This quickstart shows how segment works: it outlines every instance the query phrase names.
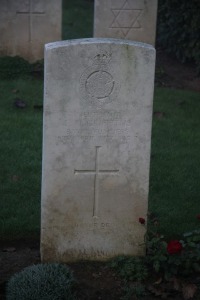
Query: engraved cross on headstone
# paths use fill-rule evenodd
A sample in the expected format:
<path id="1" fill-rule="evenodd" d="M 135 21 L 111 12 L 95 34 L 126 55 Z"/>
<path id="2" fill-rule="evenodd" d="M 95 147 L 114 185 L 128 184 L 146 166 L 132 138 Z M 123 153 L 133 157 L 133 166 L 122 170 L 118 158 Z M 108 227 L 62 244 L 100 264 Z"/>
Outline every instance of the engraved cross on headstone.
<path id="1" fill-rule="evenodd" d="M 29 0 L 28 6 L 29 6 L 28 10 L 26 11 L 17 11 L 16 14 L 19 15 L 28 15 L 29 19 L 29 42 L 33 41 L 32 40 L 32 21 L 33 15 L 38 15 L 42 16 L 43 15 L 44 17 L 45 13 L 44 11 L 33 11 L 33 5 L 32 0 Z"/>
<path id="2" fill-rule="evenodd" d="M 94 194 L 93 213 L 93 217 L 97 217 L 98 215 L 99 196 L 99 179 L 98 181 L 99 174 L 104 174 L 114 175 L 114 174 L 119 172 L 119 170 L 109 170 L 103 169 L 105 170 L 99 169 L 99 154 L 101 146 L 96 146 L 95 161 L 95 166 L 94 170 L 79 170 L 75 169 L 74 172 L 76 174 L 90 174 L 94 175 Z"/>

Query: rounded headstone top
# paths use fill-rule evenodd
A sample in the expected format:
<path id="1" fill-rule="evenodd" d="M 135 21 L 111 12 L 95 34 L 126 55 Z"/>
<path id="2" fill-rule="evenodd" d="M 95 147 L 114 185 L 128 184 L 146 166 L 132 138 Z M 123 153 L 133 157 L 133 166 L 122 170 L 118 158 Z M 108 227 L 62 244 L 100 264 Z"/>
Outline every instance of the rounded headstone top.
<path id="1" fill-rule="evenodd" d="M 141 48 L 145 48 L 151 50 L 155 50 L 155 49 L 152 45 L 140 42 L 133 41 L 129 40 L 125 40 L 112 38 L 86 38 L 82 39 L 76 39 L 60 41 L 51 43 L 45 44 L 45 49 L 48 50 L 61 47 L 65 47 L 73 45 L 75 46 L 75 45 L 94 44 L 110 44 L 115 45 L 113 44 L 120 45 L 127 45 L 136 47 Z"/>

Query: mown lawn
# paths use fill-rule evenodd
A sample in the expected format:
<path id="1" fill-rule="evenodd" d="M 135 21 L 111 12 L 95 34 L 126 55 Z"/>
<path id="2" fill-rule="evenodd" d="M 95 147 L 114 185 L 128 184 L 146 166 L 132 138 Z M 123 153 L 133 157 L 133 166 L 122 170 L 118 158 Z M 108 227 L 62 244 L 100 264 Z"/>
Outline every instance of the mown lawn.
<path id="1" fill-rule="evenodd" d="M 160 221 L 160 225 L 163 232 L 171 236 L 185 232 L 195 228 L 199 223 L 196 217 L 200 210 L 200 187 L 199 183 L 200 177 L 200 170 L 199 166 L 200 158 L 200 94 L 195 92 L 162 88 L 155 88 L 154 107 L 154 112 L 152 138 L 152 153 L 150 179 L 149 210 L 158 214 Z"/>

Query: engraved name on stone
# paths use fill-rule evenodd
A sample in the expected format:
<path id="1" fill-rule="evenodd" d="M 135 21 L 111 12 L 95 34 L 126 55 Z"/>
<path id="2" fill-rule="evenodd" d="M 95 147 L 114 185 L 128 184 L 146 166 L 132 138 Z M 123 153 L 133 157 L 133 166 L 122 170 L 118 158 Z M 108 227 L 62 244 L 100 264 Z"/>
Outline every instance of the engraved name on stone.
<path id="1" fill-rule="evenodd" d="M 94 128 L 90 134 L 82 132 L 80 129 L 71 129 L 67 130 L 66 135 L 56 137 L 56 143 L 57 145 L 62 144 L 66 144 L 69 140 L 73 142 L 75 138 L 80 138 L 84 141 L 93 140 L 93 141 L 97 141 L 100 139 L 106 139 L 106 141 L 113 140 L 116 138 L 119 141 L 128 142 L 131 137 L 129 133 L 129 128 L 124 128 L 108 130 L 109 131 L 105 130 Z"/>
<path id="2" fill-rule="evenodd" d="M 72 141 L 77 138 L 80 138 L 85 141 L 93 140 L 94 141 L 98 141 L 98 139 L 105 139 L 105 141 L 110 141 L 116 138 L 117 139 L 122 142 L 129 142 L 130 135 L 131 129 L 131 120 L 124 116 L 122 118 L 122 112 L 115 111 L 105 112 L 95 111 L 90 112 L 85 112 L 80 115 L 78 128 L 70 128 L 70 116 L 66 119 L 64 118 L 63 122 L 63 126 L 66 127 L 65 134 L 56 137 L 56 144 L 66 144 L 69 140 Z M 111 123 L 111 127 L 106 125 L 110 125 Z M 74 116 L 71 117 L 74 118 Z"/>

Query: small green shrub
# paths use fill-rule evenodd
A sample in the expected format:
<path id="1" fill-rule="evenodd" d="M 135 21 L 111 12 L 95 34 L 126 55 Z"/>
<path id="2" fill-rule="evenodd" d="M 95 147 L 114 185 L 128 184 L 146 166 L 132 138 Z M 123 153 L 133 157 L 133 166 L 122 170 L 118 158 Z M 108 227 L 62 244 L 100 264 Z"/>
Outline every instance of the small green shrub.
<path id="1" fill-rule="evenodd" d="M 7 288 L 7 300 L 72 300 L 76 298 L 73 292 L 73 286 L 75 282 L 71 271 L 68 267 L 57 263 L 52 264 L 40 264 L 32 266 L 26 268 L 22 271 L 12 276 L 8 283 Z"/>
<path id="2" fill-rule="evenodd" d="M 146 236 L 146 246 L 147 250 L 146 263 L 148 267 L 154 271 L 162 276 L 167 280 L 171 280 L 174 276 L 181 277 L 186 277 L 195 273 L 200 273 L 200 230 L 198 224 L 198 229 L 190 232 L 185 233 L 180 240 L 176 238 L 166 242 L 164 235 L 162 235 L 158 232 L 159 224 L 158 220 L 154 218 L 151 218 L 151 214 L 149 214 L 147 235 Z M 139 218 L 139 222 L 140 222 L 142 226 L 145 226 L 145 218 Z M 200 220 L 200 214 L 197 215 L 198 223 Z"/>
<path id="3" fill-rule="evenodd" d="M 144 285 L 140 283 L 136 282 L 138 283 L 129 284 L 125 286 L 123 290 L 124 290 L 124 296 L 120 299 L 124 300 L 141 299 L 148 294 L 147 293 L 147 292 Z"/>
<path id="4" fill-rule="evenodd" d="M 111 261 L 111 267 L 117 270 L 117 271 L 122 278 L 127 281 L 142 281 L 147 278 L 148 274 L 148 270 L 145 264 L 144 258 L 140 257 L 132 257 L 120 256 Z"/>

